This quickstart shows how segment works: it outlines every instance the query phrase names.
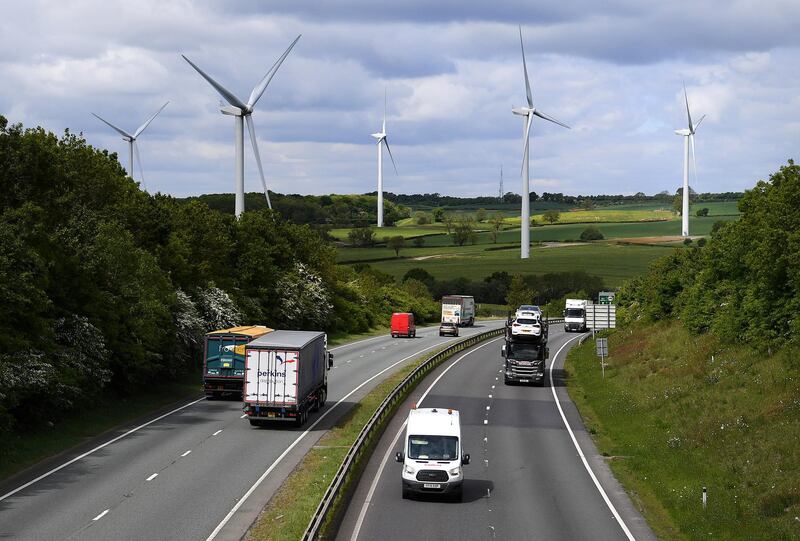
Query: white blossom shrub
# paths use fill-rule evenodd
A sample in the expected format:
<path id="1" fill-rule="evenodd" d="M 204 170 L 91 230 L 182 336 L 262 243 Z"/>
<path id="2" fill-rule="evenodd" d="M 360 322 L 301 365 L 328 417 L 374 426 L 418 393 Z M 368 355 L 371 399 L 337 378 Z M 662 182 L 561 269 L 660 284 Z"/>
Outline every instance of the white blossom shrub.
<path id="1" fill-rule="evenodd" d="M 284 274 L 278 281 L 276 290 L 280 311 L 280 318 L 287 327 L 298 329 L 321 329 L 326 328 L 333 310 L 330 295 L 321 277 L 310 270 L 303 263 L 297 262 L 292 271 Z"/>
<path id="2" fill-rule="evenodd" d="M 243 318 L 242 314 L 228 294 L 222 290 L 212 285 L 207 288 L 198 290 L 196 305 L 204 323 L 204 327 L 206 331 L 211 331 L 219 329 L 232 327 L 240 325 Z"/>

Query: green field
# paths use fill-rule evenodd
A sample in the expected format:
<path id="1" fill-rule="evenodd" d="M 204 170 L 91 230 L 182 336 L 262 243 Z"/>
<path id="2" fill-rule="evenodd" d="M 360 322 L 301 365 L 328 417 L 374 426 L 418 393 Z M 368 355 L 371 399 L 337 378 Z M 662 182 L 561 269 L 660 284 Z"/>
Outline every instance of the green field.
<path id="1" fill-rule="evenodd" d="M 527 260 L 520 260 L 518 245 L 507 245 L 508 249 L 485 251 L 486 246 L 449 247 L 437 250 L 437 255 L 425 249 L 406 250 L 408 257 L 368 262 L 373 267 L 400 279 L 411 268 L 423 268 L 439 279 L 448 279 L 458 277 L 468 277 L 472 279 L 481 279 L 497 271 L 529 275 L 580 270 L 603 277 L 609 287 L 618 286 L 626 279 L 644 272 L 651 261 L 669 253 L 674 248 L 668 247 L 598 243 L 569 246 L 531 249 L 531 257 Z M 389 250 L 373 249 L 351 249 L 346 256 L 352 260 L 369 260 L 382 254 L 389 258 L 395 254 Z"/>
<path id="2" fill-rule="evenodd" d="M 614 222 L 634 222 L 667 220 L 674 219 L 675 215 L 671 210 L 663 209 L 654 209 L 650 210 L 636 209 L 616 209 L 598 208 L 593 210 L 572 210 L 568 212 L 561 212 L 558 223 L 591 223 Z M 534 214 L 533 216 L 537 223 L 547 223 L 544 219 L 542 214 Z M 507 220 L 511 223 L 520 224 L 521 220 L 519 216 Z"/>

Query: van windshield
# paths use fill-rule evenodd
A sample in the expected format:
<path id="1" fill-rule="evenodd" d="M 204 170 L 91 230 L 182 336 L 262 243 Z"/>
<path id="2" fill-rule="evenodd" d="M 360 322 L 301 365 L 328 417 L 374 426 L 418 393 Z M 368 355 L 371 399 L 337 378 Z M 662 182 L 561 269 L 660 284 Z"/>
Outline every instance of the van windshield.
<path id="1" fill-rule="evenodd" d="M 410 435 L 409 440 L 408 458 L 412 459 L 429 460 L 454 460 L 458 458 L 458 438 L 454 436 L 420 435 Z"/>

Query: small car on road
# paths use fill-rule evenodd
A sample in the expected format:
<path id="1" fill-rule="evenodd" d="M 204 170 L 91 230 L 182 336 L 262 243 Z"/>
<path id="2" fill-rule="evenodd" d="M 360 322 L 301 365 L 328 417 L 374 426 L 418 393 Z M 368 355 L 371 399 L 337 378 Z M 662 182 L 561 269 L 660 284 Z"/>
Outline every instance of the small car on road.
<path id="1" fill-rule="evenodd" d="M 449 322 L 442 322 L 439 329 L 439 336 L 443 336 L 447 335 L 457 337 L 459 336 L 459 331 L 458 327 L 455 323 Z"/>

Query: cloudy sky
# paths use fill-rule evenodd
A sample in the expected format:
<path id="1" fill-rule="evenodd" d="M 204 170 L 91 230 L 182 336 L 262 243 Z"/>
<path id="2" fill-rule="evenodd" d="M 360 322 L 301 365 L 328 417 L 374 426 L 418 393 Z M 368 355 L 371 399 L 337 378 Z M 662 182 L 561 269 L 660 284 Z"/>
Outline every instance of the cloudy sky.
<path id="1" fill-rule="evenodd" d="M 497 194 L 500 166 L 504 166 L 506 191 L 519 191 L 523 122 L 510 111 L 526 101 L 517 26 L 522 25 L 535 106 L 571 126 L 571 131 L 543 121 L 534 124 L 531 145 L 531 190 L 584 194 L 674 191 L 682 181 L 683 141 L 672 130 L 686 126 L 682 87 L 685 81 L 694 118 L 707 115 L 696 137 L 698 175 L 690 181 L 697 191 L 744 190 L 791 158 L 800 158 L 800 38 L 797 0 L 646 1 L 642 0 L 485 1 L 449 0 L 270 0 L 266 1 L 108 0 L 0 2 L 0 112 L 11 121 L 59 132 L 67 128 L 84 134 L 89 143 L 118 152 L 127 168 L 127 149 L 120 137 L 89 114 L 94 112 L 131 132 L 168 99 L 170 103 L 139 140 L 147 189 L 180 196 L 233 190 L 233 118 L 219 114 L 219 95 L 179 56 L 183 53 L 245 101 L 253 87 L 297 35 L 303 35 L 258 104 L 253 115 L 269 188 L 285 193 L 362 193 L 375 189 L 376 150 L 371 134 L 381 127 L 384 90 L 388 93 L 387 128 L 399 175 L 385 168 L 385 189 L 401 193 L 430 192 L 459 195 Z M 246 149 L 246 190 L 261 189 L 249 143 Z"/>

